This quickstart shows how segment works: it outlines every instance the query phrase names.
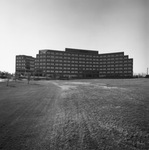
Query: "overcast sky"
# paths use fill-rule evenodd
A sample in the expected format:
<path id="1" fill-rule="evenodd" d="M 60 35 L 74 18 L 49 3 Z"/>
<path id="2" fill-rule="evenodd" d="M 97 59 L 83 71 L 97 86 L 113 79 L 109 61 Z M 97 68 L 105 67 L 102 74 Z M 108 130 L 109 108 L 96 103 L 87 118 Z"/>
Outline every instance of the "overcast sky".
<path id="1" fill-rule="evenodd" d="M 149 68 L 149 0 L 0 0 L 0 67 L 0 71 L 4 71 L 15 72 L 15 55 L 30 55 L 35 57 L 39 49 L 46 49 L 63 50 L 66 48 L 77 48 L 97 50 L 101 53 L 119 52 L 124 51 L 124 54 L 134 59 L 134 73 L 146 73 L 147 67 Z"/>

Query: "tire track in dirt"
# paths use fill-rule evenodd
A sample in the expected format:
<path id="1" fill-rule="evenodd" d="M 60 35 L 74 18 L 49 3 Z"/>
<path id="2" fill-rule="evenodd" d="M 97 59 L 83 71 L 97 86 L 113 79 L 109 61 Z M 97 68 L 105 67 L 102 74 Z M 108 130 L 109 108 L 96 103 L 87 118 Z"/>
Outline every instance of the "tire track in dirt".
<path id="1" fill-rule="evenodd" d="M 59 142 L 60 143 L 58 147 L 62 147 L 65 149 L 72 149 L 76 147 L 79 149 L 110 149 L 111 147 L 118 150 L 122 148 L 129 149 L 127 148 L 137 150 L 138 148 L 132 145 L 128 145 L 125 140 L 127 135 L 128 135 L 127 130 L 132 130 L 129 128 L 129 124 L 127 125 L 122 126 L 122 124 L 118 124 L 120 117 L 119 113 L 122 114 L 121 106 L 113 104 L 113 102 L 109 105 L 106 104 L 110 102 L 109 100 L 114 101 L 113 97 L 109 97 L 115 95 L 119 92 L 121 92 L 121 96 L 124 96 L 128 91 L 124 88 L 107 88 L 97 85 L 93 88 L 101 92 L 100 94 L 95 93 L 95 95 L 92 90 L 84 85 L 79 83 L 79 85 L 75 85 L 70 83 L 63 83 L 63 85 L 59 85 L 63 92 L 61 94 L 61 108 L 65 110 L 63 110 L 63 116 L 61 119 L 62 124 L 61 125 L 61 129 L 60 134 L 62 135 Z M 112 115 L 110 114 L 110 110 L 114 114 Z M 106 96 L 101 94 L 102 93 L 107 94 Z M 86 95 L 90 95 L 90 97 L 86 97 Z M 108 100 L 104 99 L 108 98 Z M 67 128 L 66 130 L 63 128 Z M 74 136 L 72 139 L 72 135 Z"/>
<path id="2" fill-rule="evenodd" d="M 28 150 L 33 149 L 45 149 L 44 145 L 45 143 L 48 131 L 52 128 L 53 124 L 55 109 L 54 110 L 56 96 L 58 91 L 56 86 L 51 87 L 51 85 L 48 85 L 40 86 L 36 88 L 34 86 L 33 91 L 32 91 L 30 87 L 33 85 L 29 85 L 29 86 L 26 90 L 27 95 L 17 97 L 20 98 L 20 102 L 18 98 L 18 100 L 14 100 L 14 104 L 19 101 L 20 105 L 16 109 L 12 115 L 12 119 L 8 118 L 9 124 L 8 122 L 4 122 L 5 125 L 1 131 L 0 149 L 9 149 L 13 150 L 28 149 Z M 20 89 L 18 94 L 18 92 L 15 93 L 16 96 L 22 92 L 24 93 L 24 89 Z M 48 138 L 46 145 L 50 141 Z M 9 98 L 8 102 L 13 100 Z M 37 90 L 35 93 L 35 89 Z"/>
<path id="3" fill-rule="evenodd" d="M 64 84 L 64 88 L 61 84 L 62 89 L 61 98 L 62 96 L 61 103 L 62 108 L 64 108 L 63 113 L 60 113 L 65 117 L 61 117 L 63 123 L 61 125 L 61 140 L 63 140 L 56 143 L 62 143 L 62 145 L 59 144 L 58 147 L 63 147 L 63 149 L 76 149 L 76 147 L 81 150 L 84 149 L 98 149 L 97 139 L 94 137 L 93 139 L 92 132 L 92 128 L 88 121 L 90 121 L 87 116 L 87 109 L 86 112 L 83 108 L 81 102 L 82 104 L 81 98 L 82 98 L 79 94 L 80 91 L 75 87 L 74 86 L 72 90 L 72 86 L 69 85 L 65 85 Z M 69 90 L 68 87 L 68 86 L 69 86 Z"/>
<path id="4" fill-rule="evenodd" d="M 35 89 L 31 88 L 26 91 L 19 89 L 19 92 L 16 92 L 13 98 L 21 96 L 21 90 L 24 95 L 21 102 L 26 101 L 24 106 L 20 105 L 14 112 L 10 121 L 10 126 L 6 121 L 7 127 L 3 129 L 8 130 L 7 134 L 3 134 L 4 140 L 2 142 L 1 148 L 5 149 L 20 150 L 28 149 L 29 150 L 48 150 L 46 149 L 56 150 L 108 150 L 112 149 L 117 150 L 135 150 L 146 149 L 147 135 L 145 131 L 144 132 L 134 124 L 135 118 L 138 113 L 133 112 L 140 106 L 143 108 L 143 102 L 141 102 L 142 97 L 136 97 L 138 96 L 127 88 L 119 88 L 115 86 L 111 87 L 103 83 L 93 84 L 89 82 L 51 81 L 38 83 L 43 86 Z M 144 142 L 139 138 L 143 136 Z M 8 102 L 12 100 L 11 97 Z M 133 111 L 131 108 L 133 105 Z"/>

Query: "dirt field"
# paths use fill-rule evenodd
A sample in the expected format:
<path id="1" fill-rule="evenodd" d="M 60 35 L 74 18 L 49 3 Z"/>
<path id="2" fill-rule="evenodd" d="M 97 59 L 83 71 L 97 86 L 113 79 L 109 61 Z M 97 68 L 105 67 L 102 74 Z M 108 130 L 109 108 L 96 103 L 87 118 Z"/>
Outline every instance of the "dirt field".
<path id="1" fill-rule="evenodd" d="M 7 88 L 6 83 L 0 83 L 0 149 L 5 150 L 149 150 L 149 79 L 120 79 L 116 80 L 106 79 L 98 79 L 94 80 L 88 80 L 40 81 L 31 81 L 29 85 L 24 81 L 11 82 Z"/>

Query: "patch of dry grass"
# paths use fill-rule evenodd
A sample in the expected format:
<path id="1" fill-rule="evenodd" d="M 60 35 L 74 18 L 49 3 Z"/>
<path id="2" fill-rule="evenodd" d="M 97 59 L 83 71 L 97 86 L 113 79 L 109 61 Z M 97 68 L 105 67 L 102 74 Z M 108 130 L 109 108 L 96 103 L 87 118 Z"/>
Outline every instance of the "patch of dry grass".
<path id="1" fill-rule="evenodd" d="M 0 149 L 7 150 L 5 149 L 18 150 L 32 149 L 36 150 L 39 149 L 43 150 L 52 149 L 70 150 L 74 149 L 83 150 L 139 150 L 147 150 L 149 147 L 149 101 L 148 102 L 149 96 L 148 90 L 149 86 L 149 80 L 145 79 L 139 80 L 134 79 L 120 80 L 99 80 L 94 80 L 52 81 L 31 81 L 29 85 L 25 82 L 16 82 L 18 83 L 11 82 L 11 86 L 7 87 L 3 84 L 5 83 L 0 84 L 0 130 Z"/>

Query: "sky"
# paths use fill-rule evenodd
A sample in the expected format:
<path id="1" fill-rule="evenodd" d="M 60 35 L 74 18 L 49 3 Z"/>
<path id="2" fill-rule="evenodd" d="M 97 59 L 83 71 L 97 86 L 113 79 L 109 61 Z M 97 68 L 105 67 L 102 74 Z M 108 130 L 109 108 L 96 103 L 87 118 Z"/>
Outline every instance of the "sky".
<path id="1" fill-rule="evenodd" d="M 15 55 L 30 55 L 34 57 L 42 49 L 65 50 L 65 48 L 74 48 L 92 50 L 97 50 L 101 53 L 124 52 L 125 55 L 129 55 L 129 58 L 133 58 L 134 64 L 134 73 L 146 73 L 149 66 L 149 0 L 0 0 L 0 71 L 7 71 L 11 73 L 15 73 Z"/>

